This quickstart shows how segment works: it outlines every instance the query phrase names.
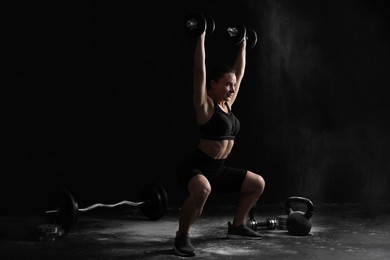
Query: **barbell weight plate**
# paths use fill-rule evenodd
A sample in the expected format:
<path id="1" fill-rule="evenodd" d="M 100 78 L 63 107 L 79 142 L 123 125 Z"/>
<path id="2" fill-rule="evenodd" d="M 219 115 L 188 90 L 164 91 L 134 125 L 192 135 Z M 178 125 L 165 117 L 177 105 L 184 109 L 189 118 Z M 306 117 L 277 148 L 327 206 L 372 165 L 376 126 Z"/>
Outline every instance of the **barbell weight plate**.
<path id="1" fill-rule="evenodd" d="M 200 13 L 190 13 L 185 16 L 184 23 L 184 28 L 185 30 L 190 36 L 195 37 L 201 35 L 206 29 L 206 19 L 204 15 Z"/>
<path id="2" fill-rule="evenodd" d="M 49 203 L 49 209 L 47 212 L 49 212 L 53 210 L 57 212 L 52 213 L 48 213 L 48 217 L 50 222 L 60 225 L 63 230 L 67 232 L 73 225 L 77 221 L 78 211 L 78 205 L 76 201 L 70 192 L 66 189 L 63 188 L 56 191 L 52 197 Z"/>
<path id="3" fill-rule="evenodd" d="M 207 14 L 203 14 L 205 18 L 206 22 L 206 36 L 210 36 L 214 33 L 215 29 L 215 22 L 211 16 Z"/>
<path id="4" fill-rule="evenodd" d="M 167 194 L 164 188 L 161 184 L 151 182 L 146 184 L 140 194 L 140 200 L 146 202 L 140 206 L 141 211 L 143 212 L 145 216 L 152 220 L 157 220 L 163 217 L 167 209 L 168 203 L 168 199 Z"/>
<path id="5" fill-rule="evenodd" d="M 257 34 L 255 30 L 253 29 L 249 29 L 246 31 L 247 43 L 247 48 L 252 49 L 256 45 L 258 37 L 257 38 Z"/>
<path id="6" fill-rule="evenodd" d="M 246 28 L 244 24 L 237 22 L 236 23 L 232 23 L 226 27 L 225 34 L 226 37 L 228 42 L 230 42 L 231 45 L 239 45 L 244 39 L 245 36 L 246 38 Z"/>

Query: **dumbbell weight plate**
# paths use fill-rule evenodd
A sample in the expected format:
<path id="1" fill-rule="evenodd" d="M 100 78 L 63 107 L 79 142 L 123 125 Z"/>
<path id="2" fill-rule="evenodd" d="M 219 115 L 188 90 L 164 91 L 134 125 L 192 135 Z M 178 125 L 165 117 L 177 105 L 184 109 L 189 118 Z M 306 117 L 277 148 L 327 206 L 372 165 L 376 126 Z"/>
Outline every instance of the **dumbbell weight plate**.
<path id="1" fill-rule="evenodd" d="M 206 29 L 206 23 L 207 23 L 206 19 L 204 15 L 200 13 L 190 13 L 185 16 L 184 21 L 184 28 L 187 33 L 191 36 L 195 37 L 201 35 Z"/>
<path id="2" fill-rule="evenodd" d="M 157 183 L 151 182 L 146 184 L 140 194 L 140 201 L 146 202 L 140 206 L 141 210 L 145 216 L 152 220 L 157 220 L 161 218 L 165 213 L 167 209 L 168 201 L 167 193 L 166 192 L 162 185 Z"/>
<path id="3" fill-rule="evenodd" d="M 232 23 L 227 26 L 225 30 L 225 35 L 228 41 L 232 45 L 238 45 L 243 41 L 246 34 L 246 29 L 244 24 L 240 23 L 236 22 L 238 23 Z"/>
<path id="4" fill-rule="evenodd" d="M 246 32 L 247 42 L 247 48 L 252 49 L 256 45 L 257 41 L 257 35 L 256 31 L 252 29 L 248 29 Z"/>
<path id="5" fill-rule="evenodd" d="M 286 230 L 286 221 L 288 216 L 286 215 L 279 215 L 278 217 L 277 215 L 278 223 L 278 229 L 282 230 Z"/>
<path id="6" fill-rule="evenodd" d="M 210 36 L 214 33 L 215 29 L 215 22 L 211 16 L 206 14 L 204 14 L 204 16 L 206 20 L 206 36 Z"/>

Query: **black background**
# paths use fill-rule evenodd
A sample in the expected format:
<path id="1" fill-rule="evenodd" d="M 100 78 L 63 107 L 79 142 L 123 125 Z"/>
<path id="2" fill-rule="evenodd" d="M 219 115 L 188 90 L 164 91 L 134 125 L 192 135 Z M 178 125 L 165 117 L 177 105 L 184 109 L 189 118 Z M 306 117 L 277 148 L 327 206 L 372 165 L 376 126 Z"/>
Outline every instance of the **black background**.
<path id="1" fill-rule="evenodd" d="M 218 1 L 139 1 L 122 4 L 103 3 L 63 4 L 1 4 L 1 46 L 0 128 L 2 212 L 9 213 L 43 210 L 51 192 L 60 187 L 67 187 L 82 205 L 98 202 L 115 202 L 125 199 L 136 201 L 143 184 L 151 180 L 161 183 L 167 190 L 170 205 L 179 206 L 183 196 L 173 176 L 177 161 L 194 149 L 198 137 L 192 107 L 192 63 L 194 40 L 183 31 L 184 17 L 189 12 L 203 12 L 212 16 L 216 24 L 215 34 L 206 41 L 208 67 L 222 62 L 231 63 L 238 49 L 222 38 L 224 27 L 232 21 L 239 21 L 258 32 L 259 40 L 255 48 L 248 50 L 246 75 L 233 110 L 241 122 L 241 130 L 229 160 L 230 165 L 241 167 L 260 173 L 266 181 L 266 188 L 260 202 L 280 203 L 290 196 L 304 196 L 316 203 L 362 203 L 373 210 L 389 202 L 390 167 L 389 82 L 389 8 L 381 1 L 240 0 Z M 214 195 L 209 204 L 230 205 L 235 201 L 228 196 Z"/>

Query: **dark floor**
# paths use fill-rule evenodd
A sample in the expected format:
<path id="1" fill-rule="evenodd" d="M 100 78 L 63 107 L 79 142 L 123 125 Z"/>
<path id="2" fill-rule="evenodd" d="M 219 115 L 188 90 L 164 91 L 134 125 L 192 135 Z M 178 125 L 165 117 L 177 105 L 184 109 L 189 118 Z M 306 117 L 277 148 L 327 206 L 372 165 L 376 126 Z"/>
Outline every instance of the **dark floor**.
<path id="1" fill-rule="evenodd" d="M 197 250 L 197 255 L 192 259 L 333 259 L 390 259 L 390 214 L 386 212 L 368 217 L 363 215 L 356 208 L 328 207 L 320 208 L 316 207 L 312 220 L 312 228 L 309 235 L 301 237 L 288 235 L 286 230 L 268 230 L 262 231 L 264 238 L 256 241 L 226 239 L 227 222 L 231 220 L 232 210 L 228 209 L 208 210 L 200 217 L 193 227 L 192 233 L 193 243 Z M 77 221 L 68 232 L 53 242 L 39 241 L 36 231 L 38 226 L 46 223 L 43 217 L 34 215 L 4 216 L 0 217 L 0 259 L 4 260 L 13 259 L 163 259 L 177 259 L 182 258 L 173 254 L 172 249 L 174 234 L 177 228 L 178 209 L 169 209 L 161 220 L 155 221 L 148 220 L 136 208 L 121 214 L 105 213 L 100 211 L 80 213 Z M 256 208 L 255 217 L 258 221 L 266 218 L 285 214 L 277 210 L 266 211 Z"/>

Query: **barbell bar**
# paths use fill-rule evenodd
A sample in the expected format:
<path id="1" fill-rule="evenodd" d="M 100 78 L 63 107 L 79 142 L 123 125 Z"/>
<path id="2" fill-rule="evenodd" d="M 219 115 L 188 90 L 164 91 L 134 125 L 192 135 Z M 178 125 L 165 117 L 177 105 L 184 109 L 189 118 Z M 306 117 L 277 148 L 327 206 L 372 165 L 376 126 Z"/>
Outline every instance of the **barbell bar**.
<path id="1" fill-rule="evenodd" d="M 124 200 L 114 204 L 109 204 L 97 203 L 84 208 L 79 208 L 77 202 L 74 197 L 68 189 L 62 188 L 56 191 L 49 202 L 48 208 L 45 212 L 47 218 L 50 223 L 60 225 L 63 230 L 67 232 L 71 229 L 73 225 L 77 222 L 78 216 L 80 212 L 86 212 L 99 207 L 110 208 L 116 207 L 122 205 L 127 205 L 137 207 L 139 207 L 145 216 L 151 220 L 157 220 L 163 217 L 167 209 L 168 201 L 167 193 L 162 185 L 155 182 L 149 182 L 142 188 L 140 195 L 140 202 L 135 202 Z"/>

